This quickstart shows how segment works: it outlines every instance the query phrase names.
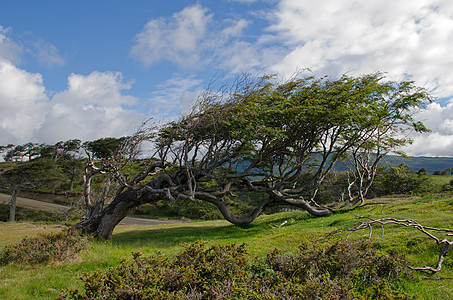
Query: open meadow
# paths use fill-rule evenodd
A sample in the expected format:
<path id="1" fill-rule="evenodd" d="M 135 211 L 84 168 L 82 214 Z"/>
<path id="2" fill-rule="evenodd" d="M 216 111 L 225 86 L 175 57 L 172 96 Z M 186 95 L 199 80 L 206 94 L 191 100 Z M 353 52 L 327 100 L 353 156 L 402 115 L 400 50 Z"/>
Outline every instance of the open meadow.
<path id="1" fill-rule="evenodd" d="M 148 254 L 158 251 L 169 257 L 175 256 L 182 248 L 182 244 L 203 240 L 210 244 L 214 243 L 227 244 L 233 243 L 240 244 L 245 243 L 249 255 L 261 258 L 276 248 L 295 254 L 300 245 L 328 243 L 335 239 L 346 239 L 346 232 L 318 240 L 323 234 L 340 229 L 353 227 L 359 224 L 355 216 L 364 216 L 373 218 L 392 217 L 399 219 L 412 219 L 423 225 L 442 228 L 453 228 L 453 199 L 433 196 L 424 197 L 402 197 L 373 199 L 373 204 L 348 212 L 339 213 L 323 218 L 314 218 L 307 213 L 298 211 L 262 216 L 249 226 L 241 227 L 232 225 L 225 221 L 208 221 L 150 226 L 125 225 L 116 227 L 112 241 L 91 241 L 87 250 L 83 250 L 75 259 L 56 263 L 32 265 L 12 264 L 1 266 L 0 273 L 0 299 L 48 299 L 57 298 L 63 289 L 83 289 L 82 275 L 96 270 L 106 270 L 110 267 L 118 265 L 123 258 L 131 258 L 133 251 Z M 374 248 L 384 255 L 395 250 L 404 255 L 412 266 L 435 266 L 442 247 L 416 229 L 393 225 L 386 225 L 383 231 L 380 226 L 374 226 L 371 237 Z M 418 299 L 453 299 L 453 263 L 451 256 L 447 256 L 441 271 L 433 275 L 408 270 L 412 277 L 399 283 L 401 289 Z M 25 236 L 31 237 L 40 233 L 61 230 L 62 226 L 31 223 L 1 223 L 0 228 L 0 249 L 18 242 Z M 370 231 L 366 229 L 349 235 L 349 240 L 359 239 L 366 240 L 370 238 Z M 286 221 L 285 225 L 277 227 Z"/>

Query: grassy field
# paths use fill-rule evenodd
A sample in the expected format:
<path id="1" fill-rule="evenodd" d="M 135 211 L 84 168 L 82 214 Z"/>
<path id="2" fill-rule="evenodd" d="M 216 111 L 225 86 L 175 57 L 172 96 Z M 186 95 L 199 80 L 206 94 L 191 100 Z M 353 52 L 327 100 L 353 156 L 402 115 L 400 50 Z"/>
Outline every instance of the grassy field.
<path id="1" fill-rule="evenodd" d="M 345 212 L 322 218 L 314 218 L 303 212 L 282 213 L 268 216 L 262 216 L 251 225 L 244 227 L 233 226 L 225 221 L 215 221 L 149 226 L 117 226 L 112 241 L 91 243 L 88 249 L 82 252 L 77 259 L 56 264 L 31 266 L 23 265 L 9 265 L 0 267 L 0 299 L 52 299 L 58 296 L 61 289 L 82 287 L 81 277 L 83 273 L 107 268 L 118 264 L 123 258 L 131 257 L 131 252 L 151 253 L 159 250 L 170 257 L 182 249 L 181 244 L 200 240 L 223 243 L 246 243 L 247 248 L 252 255 L 260 257 L 265 255 L 274 248 L 295 252 L 301 243 L 322 243 L 326 241 L 315 241 L 325 233 L 358 225 L 355 216 L 382 217 L 393 217 L 401 219 L 414 219 L 422 225 L 445 228 L 453 228 L 453 199 L 430 196 L 420 198 L 387 198 L 373 200 L 382 204 L 369 205 L 351 212 Z M 377 249 L 384 254 L 392 250 L 397 250 L 404 254 L 413 266 L 435 266 L 441 247 L 421 233 L 411 228 L 388 226 L 383 233 L 380 227 L 373 227 L 372 241 Z M 404 289 L 420 299 L 453 299 L 453 262 L 450 254 L 446 259 L 441 272 L 431 276 L 421 273 L 413 273 L 413 279 L 402 283 Z M 59 230 L 60 226 L 19 223 L 14 224 L 2 223 L 0 227 L 0 250 L 5 246 L 15 244 L 25 236 L 32 236 L 42 232 Z M 370 231 L 353 233 L 348 239 L 368 239 Z M 272 229 L 270 225 L 279 225 L 288 220 L 286 225 Z M 346 238 L 345 233 L 328 239 Z"/>

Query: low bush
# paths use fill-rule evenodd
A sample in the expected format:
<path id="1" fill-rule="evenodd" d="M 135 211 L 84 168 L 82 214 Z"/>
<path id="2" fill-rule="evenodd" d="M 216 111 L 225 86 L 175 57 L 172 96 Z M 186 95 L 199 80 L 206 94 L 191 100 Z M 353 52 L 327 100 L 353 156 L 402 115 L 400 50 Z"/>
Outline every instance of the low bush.
<path id="1" fill-rule="evenodd" d="M 97 271 L 83 276 L 85 291 L 73 290 L 62 291 L 60 299 L 246 299 L 352 299 L 356 298 L 367 299 L 409 299 L 409 296 L 398 290 L 394 285 L 398 280 L 407 277 L 404 259 L 396 254 L 386 255 L 378 254 L 368 243 L 360 242 L 353 243 L 339 242 L 327 245 L 302 246 L 297 254 L 290 254 L 275 250 L 262 259 L 253 258 L 248 255 L 244 245 L 208 245 L 202 241 L 187 245 L 175 258 L 171 259 L 159 253 L 145 257 L 139 253 L 133 253 L 133 258 L 123 260 L 120 265 L 104 271 Z"/>
<path id="2" fill-rule="evenodd" d="M 23 264 L 36 264 L 62 261 L 74 258 L 81 250 L 86 248 L 88 244 L 89 238 L 80 234 L 76 229 L 70 228 L 59 232 L 39 235 L 31 238 L 25 238 L 20 242 L 18 244 L 5 247 L 0 254 L 0 264 L 5 265 L 10 263 Z"/>

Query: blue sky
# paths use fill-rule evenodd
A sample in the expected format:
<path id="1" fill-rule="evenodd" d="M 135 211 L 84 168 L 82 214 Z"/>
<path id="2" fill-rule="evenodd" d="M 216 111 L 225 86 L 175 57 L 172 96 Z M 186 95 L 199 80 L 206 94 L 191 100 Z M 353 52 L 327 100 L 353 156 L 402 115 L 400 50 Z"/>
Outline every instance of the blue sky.
<path id="1" fill-rule="evenodd" d="M 385 72 L 390 80 L 413 79 L 439 99 L 417 115 L 433 130 L 429 134 L 413 136 L 414 144 L 406 149 L 409 155 L 453 156 L 453 65 L 453 4 L 448 0 L 326 0 L 322 1 L 296 0 L 139 1 L 101 0 L 94 1 L 2 0 L 0 7 L 0 144 L 17 144 L 30 141 L 50 143 L 75 138 L 90 140 L 108 136 L 121 136 L 129 133 L 144 120 L 150 117 L 162 122 L 177 118 L 180 113 L 188 110 L 200 91 L 213 76 L 220 74 L 228 79 L 244 72 L 268 72 L 289 78 L 297 69 L 309 68 L 317 75 L 338 76 L 346 72 L 354 76 L 378 71 Z"/>

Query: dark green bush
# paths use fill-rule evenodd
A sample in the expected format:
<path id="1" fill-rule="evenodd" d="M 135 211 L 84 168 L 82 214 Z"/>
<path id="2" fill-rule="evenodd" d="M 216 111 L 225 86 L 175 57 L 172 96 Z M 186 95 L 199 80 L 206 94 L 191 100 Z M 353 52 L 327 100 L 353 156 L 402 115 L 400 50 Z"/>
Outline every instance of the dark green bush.
<path id="1" fill-rule="evenodd" d="M 407 166 L 403 163 L 398 166 L 388 167 L 390 168 L 379 167 L 376 176 L 374 184 L 371 192 L 379 196 L 397 194 L 421 194 L 432 190 L 433 186 L 430 182 L 429 177 L 410 172 Z"/>
<path id="2" fill-rule="evenodd" d="M 172 260 L 160 254 L 145 256 L 134 252 L 132 259 L 123 260 L 121 264 L 106 271 L 93 272 L 84 276 L 85 291 L 72 290 L 62 292 L 60 299 L 238 299 L 410 299 L 407 295 L 395 288 L 394 283 L 405 276 L 405 260 L 395 254 L 386 256 L 378 253 L 368 243 L 358 242 L 354 243 L 338 242 L 325 246 L 315 244 L 310 247 L 302 247 L 298 253 L 293 255 L 276 250 L 271 252 L 263 259 L 252 258 L 248 255 L 244 245 L 208 245 L 203 242 L 197 242 L 185 246 L 184 250 Z"/>
<path id="3" fill-rule="evenodd" d="M 81 250 L 86 248 L 88 244 L 89 238 L 81 235 L 76 229 L 70 228 L 57 233 L 43 234 L 30 238 L 25 238 L 20 242 L 18 244 L 5 247 L 0 255 L 0 264 L 5 265 L 10 263 L 25 264 L 36 264 L 62 261 L 74 258 Z"/>

